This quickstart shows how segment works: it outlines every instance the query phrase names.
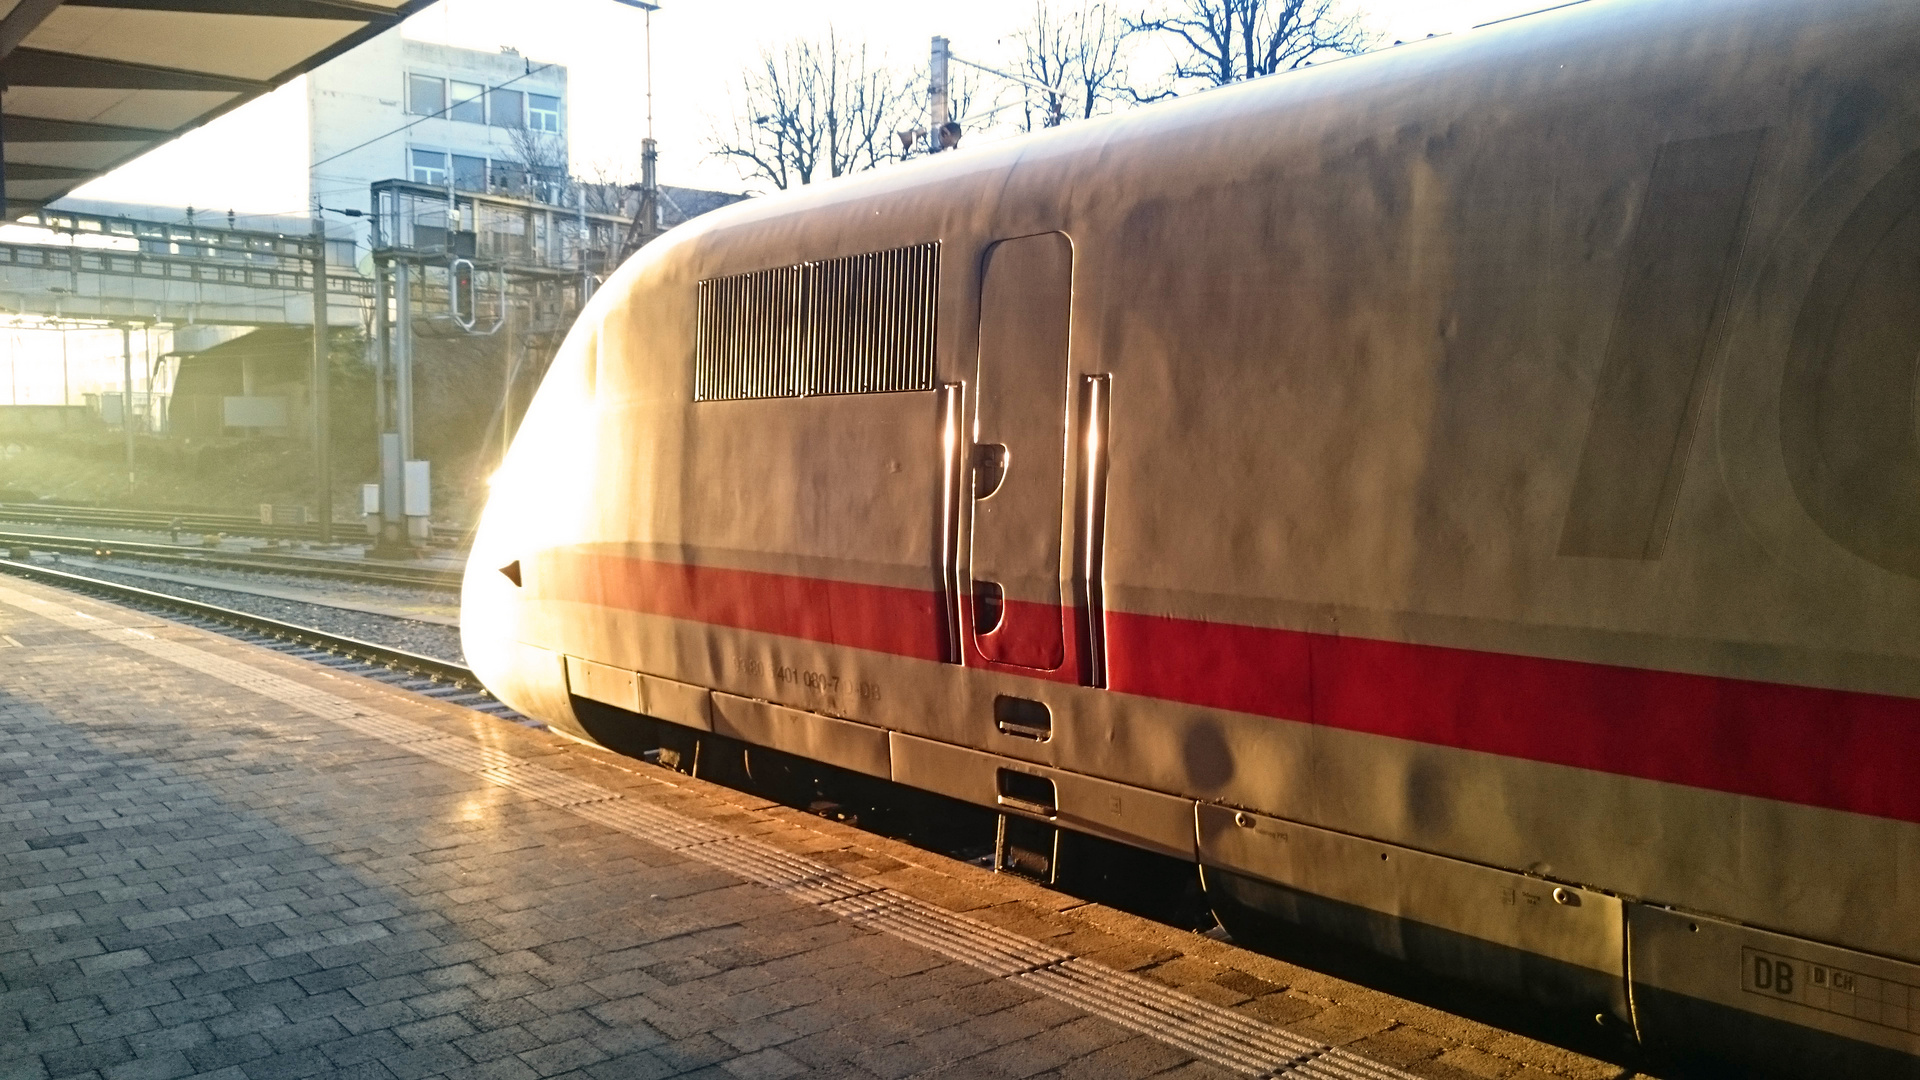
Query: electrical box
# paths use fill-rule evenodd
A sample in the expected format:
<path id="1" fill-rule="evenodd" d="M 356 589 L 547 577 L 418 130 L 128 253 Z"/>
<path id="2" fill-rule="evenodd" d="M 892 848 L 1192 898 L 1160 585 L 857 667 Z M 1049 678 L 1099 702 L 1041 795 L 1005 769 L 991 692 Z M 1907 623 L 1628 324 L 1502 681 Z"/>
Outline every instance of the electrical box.
<path id="1" fill-rule="evenodd" d="M 287 399 L 283 396 L 227 396 L 222 398 L 223 406 L 222 425 L 231 428 L 284 428 L 288 426 Z M 115 423 L 116 418 L 106 421 L 110 424 Z"/>
<path id="2" fill-rule="evenodd" d="M 376 483 L 362 485 L 362 496 L 361 513 L 363 517 L 376 516 L 380 514 L 380 485 Z"/>
<path id="3" fill-rule="evenodd" d="M 404 463 L 403 490 L 404 515 L 408 517 L 429 517 L 431 512 L 430 462 L 425 460 L 409 460 Z"/>

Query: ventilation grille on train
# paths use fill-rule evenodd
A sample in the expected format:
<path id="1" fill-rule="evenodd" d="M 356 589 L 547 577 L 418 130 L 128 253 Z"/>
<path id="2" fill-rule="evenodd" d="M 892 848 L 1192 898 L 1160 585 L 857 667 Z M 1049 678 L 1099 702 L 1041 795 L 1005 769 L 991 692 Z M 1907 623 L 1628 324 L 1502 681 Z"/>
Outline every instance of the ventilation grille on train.
<path id="1" fill-rule="evenodd" d="M 700 401 L 933 390 L 933 351 L 938 242 L 710 279 L 699 283 L 694 398 Z"/>

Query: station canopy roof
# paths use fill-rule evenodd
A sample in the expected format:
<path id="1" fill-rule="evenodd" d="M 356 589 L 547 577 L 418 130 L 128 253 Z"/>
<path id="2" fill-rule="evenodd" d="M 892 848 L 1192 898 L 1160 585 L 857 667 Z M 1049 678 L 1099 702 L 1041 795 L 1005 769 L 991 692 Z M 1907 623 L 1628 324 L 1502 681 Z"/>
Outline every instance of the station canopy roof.
<path id="1" fill-rule="evenodd" d="M 395 25 L 430 0 L 0 0 L 0 154 L 4 155 L 6 215 L 9 219 L 43 206 L 89 180 L 285 82 Z"/>

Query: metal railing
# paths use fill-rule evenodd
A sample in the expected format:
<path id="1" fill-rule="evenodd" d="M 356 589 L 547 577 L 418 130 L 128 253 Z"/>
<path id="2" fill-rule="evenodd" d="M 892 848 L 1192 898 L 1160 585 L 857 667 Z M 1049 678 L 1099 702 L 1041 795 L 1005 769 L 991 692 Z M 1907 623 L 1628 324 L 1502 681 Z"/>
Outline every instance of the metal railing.
<path id="1" fill-rule="evenodd" d="M 223 228 L 49 209 L 42 209 L 15 219 L 14 224 L 43 228 L 75 238 L 125 239 L 137 243 L 141 252 L 158 255 L 183 255 L 193 258 L 312 260 L 314 238 L 310 235 Z"/>
<path id="2" fill-rule="evenodd" d="M 303 269 L 300 257 L 261 254 L 245 262 L 221 257 L 57 245 L 0 242 L 0 265 L 42 270 L 197 283 L 303 293 L 311 291 L 314 281 L 309 261 Z M 372 283 L 360 274 L 344 271 L 327 275 L 329 292 L 367 298 L 372 295 Z"/>
<path id="3" fill-rule="evenodd" d="M 483 268 L 498 267 L 520 273 L 539 272 L 604 274 L 616 265 L 629 222 L 623 215 L 592 212 L 501 195 L 469 192 L 400 180 L 386 180 L 372 184 L 375 255 L 400 258 L 466 259 Z"/>

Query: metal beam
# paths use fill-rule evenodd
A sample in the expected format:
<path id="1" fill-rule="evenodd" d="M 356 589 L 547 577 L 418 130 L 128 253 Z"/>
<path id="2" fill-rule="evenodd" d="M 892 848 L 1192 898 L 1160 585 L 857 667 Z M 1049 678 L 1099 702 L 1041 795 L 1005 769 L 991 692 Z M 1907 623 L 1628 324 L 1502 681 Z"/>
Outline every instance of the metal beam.
<path id="1" fill-rule="evenodd" d="M 60 5 L 61 0 L 19 0 L 15 7 L 0 21 L 0 58 L 4 58 Z"/>
<path id="2" fill-rule="evenodd" d="M 48 51 L 23 46 L 16 48 L 6 59 L 5 84 L 10 87 L 39 87 L 232 92 L 257 94 L 269 91 L 273 86 L 265 81 Z"/>
<path id="3" fill-rule="evenodd" d="M 7 143 L 50 142 L 127 142 L 156 143 L 170 139 L 175 133 L 171 131 L 7 114 L 4 119 Z"/>
<path id="4" fill-rule="evenodd" d="M 41 165 L 16 162 L 0 163 L 0 171 L 7 181 L 60 180 L 89 178 L 95 174 L 95 170 L 81 167 Z"/>
<path id="5" fill-rule="evenodd" d="M 333 517 L 329 390 L 330 386 L 330 340 L 328 330 L 327 248 L 325 227 L 317 202 L 313 224 L 315 256 L 313 271 L 313 347 L 310 398 L 312 409 L 314 474 L 320 542 L 324 545 L 333 543 Z"/>
<path id="6" fill-rule="evenodd" d="M 69 6 L 230 15 L 270 16 L 366 22 L 396 19 L 394 9 L 352 0 L 68 0 Z"/>

